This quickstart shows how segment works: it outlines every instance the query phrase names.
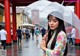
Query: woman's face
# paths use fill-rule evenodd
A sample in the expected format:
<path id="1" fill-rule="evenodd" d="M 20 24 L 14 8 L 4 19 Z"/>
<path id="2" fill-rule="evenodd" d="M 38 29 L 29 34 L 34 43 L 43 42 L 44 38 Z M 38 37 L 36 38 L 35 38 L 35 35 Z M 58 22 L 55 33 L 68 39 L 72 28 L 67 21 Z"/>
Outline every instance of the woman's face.
<path id="1" fill-rule="evenodd" d="M 58 27 L 59 23 L 59 21 L 55 18 L 57 17 L 51 16 L 50 16 L 48 20 L 48 23 L 51 30 L 54 30 Z"/>

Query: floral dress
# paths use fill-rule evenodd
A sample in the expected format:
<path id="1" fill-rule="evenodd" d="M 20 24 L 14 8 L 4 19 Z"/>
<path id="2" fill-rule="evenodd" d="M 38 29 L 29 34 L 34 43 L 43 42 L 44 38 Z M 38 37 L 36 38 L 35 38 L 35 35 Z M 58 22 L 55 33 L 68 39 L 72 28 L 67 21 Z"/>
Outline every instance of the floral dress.
<path id="1" fill-rule="evenodd" d="M 46 56 L 63 56 L 64 52 L 65 52 L 67 40 L 67 37 L 65 33 L 66 32 L 60 31 L 57 37 L 54 49 L 52 50 L 50 49 L 52 41 L 54 38 L 55 32 L 53 35 L 49 42 L 48 41 L 47 47 L 48 47 L 46 51 Z"/>

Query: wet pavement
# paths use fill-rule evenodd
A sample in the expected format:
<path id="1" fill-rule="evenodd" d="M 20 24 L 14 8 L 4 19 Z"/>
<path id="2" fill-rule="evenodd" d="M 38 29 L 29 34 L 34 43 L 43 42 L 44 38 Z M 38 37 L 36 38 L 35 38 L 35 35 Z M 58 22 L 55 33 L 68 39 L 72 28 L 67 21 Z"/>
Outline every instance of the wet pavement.
<path id="1" fill-rule="evenodd" d="M 29 41 L 26 41 L 26 39 L 22 39 L 22 43 L 18 45 L 19 44 L 15 43 L 11 46 L 7 47 L 5 51 L 1 49 L 0 50 L 0 56 L 43 56 L 43 52 L 39 47 L 39 42 L 40 44 L 42 37 L 41 39 L 41 34 L 38 39 L 39 39 L 38 44 L 35 39 L 33 41 L 31 37 Z M 69 45 L 68 48 L 68 56 L 80 56 L 80 46 L 75 46 Z"/>

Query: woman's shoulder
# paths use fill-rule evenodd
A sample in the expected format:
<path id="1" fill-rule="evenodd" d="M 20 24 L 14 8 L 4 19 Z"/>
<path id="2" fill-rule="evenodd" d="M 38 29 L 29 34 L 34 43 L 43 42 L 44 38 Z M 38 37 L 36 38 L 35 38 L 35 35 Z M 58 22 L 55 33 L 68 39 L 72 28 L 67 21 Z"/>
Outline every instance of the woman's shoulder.
<path id="1" fill-rule="evenodd" d="M 57 38 L 58 36 L 58 40 L 60 37 L 63 41 L 64 38 L 67 43 L 66 39 L 67 41 L 67 36 L 65 32 L 63 31 L 61 31 L 59 32 Z"/>
<path id="2" fill-rule="evenodd" d="M 62 35 L 66 36 L 66 33 L 64 31 L 60 31 L 58 34 L 58 35 Z"/>

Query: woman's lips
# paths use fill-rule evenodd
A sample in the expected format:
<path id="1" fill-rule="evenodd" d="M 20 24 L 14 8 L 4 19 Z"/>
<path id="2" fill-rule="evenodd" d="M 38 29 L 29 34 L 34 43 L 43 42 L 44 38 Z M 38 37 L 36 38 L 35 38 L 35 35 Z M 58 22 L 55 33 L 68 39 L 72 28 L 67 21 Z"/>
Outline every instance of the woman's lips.
<path id="1" fill-rule="evenodd" d="M 52 28 L 55 26 L 50 26 Z"/>

